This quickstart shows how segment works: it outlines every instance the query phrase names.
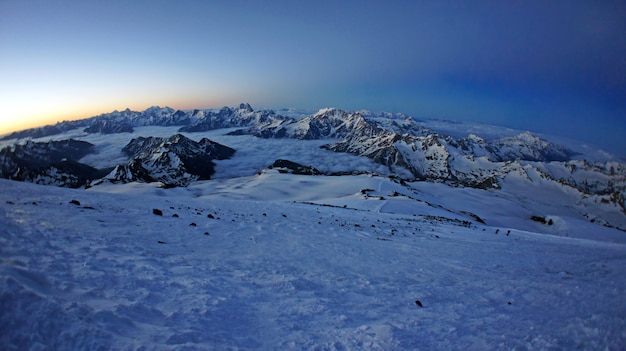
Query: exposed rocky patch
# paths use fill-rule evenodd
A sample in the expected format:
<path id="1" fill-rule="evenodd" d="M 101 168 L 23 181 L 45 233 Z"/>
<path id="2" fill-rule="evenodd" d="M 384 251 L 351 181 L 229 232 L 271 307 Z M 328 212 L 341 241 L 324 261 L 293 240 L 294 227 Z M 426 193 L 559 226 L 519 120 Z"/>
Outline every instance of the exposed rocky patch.
<path id="1" fill-rule="evenodd" d="M 271 169 L 275 169 L 282 173 L 286 173 L 304 175 L 321 175 L 322 173 L 314 167 L 310 166 L 306 166 L 287 160 L 277 159 L 272 165 L 267 168 Z"/>

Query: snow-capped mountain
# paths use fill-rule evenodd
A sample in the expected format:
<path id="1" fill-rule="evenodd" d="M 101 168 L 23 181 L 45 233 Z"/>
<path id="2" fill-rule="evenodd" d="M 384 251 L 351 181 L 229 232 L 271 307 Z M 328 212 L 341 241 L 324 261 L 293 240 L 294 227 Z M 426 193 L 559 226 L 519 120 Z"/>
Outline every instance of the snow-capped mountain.
<path id="1" fill-rule="evenodd" d="M 95 148 L 93 144 L 83 141 L 70 139 L 61 141 L 39 142 L 28 141 L 23 144 L 17 144 L 0 150 L 0 174 L 2 178 L 25 181 L 29 181 L 42 184 L 77 187 L 84 185 L 86 181 L 102 175 L 97 169 L 79 163 L 78 160 L 86 155 L 94 152 Z"/>
<path id="2" fill-rule="evenodd" d="M 131 159 L 127 165 L 119 165 L 101 180 L 93 185 L 99 184 L 103 181 L 116 182 L 161 182 L 165 187 L 186 186 L 197 180 L 208 180 L 215 172 L 213 160 L 221 160 L 229 158 L 234 154 L 235 150 L 205 138 L 196 142 L 180 134 L 177 134 L 169 138 L 149 137 L 141 137 L 134 139 L 121 150 Z"/>
<path id="3" fill-rule="evenodd" d="M 367 121 L 358 113 L 349 113 L 342 110 L 330 108 L 320 110 L 313 115 L 297 120 L 285 118 L 278 123 L 268 124 L 255 124 L 247 129 L 234 132 L 231 134 L 250 134 L 258 137 L 267 138 L 292 138 L 305 140 L 326 139 L 341 139 L 353 136 L 375 136 L 380 134 L 384 131 L 374 124 Z"/>
<path id="4" fill-rule="evenodd" d="M 524 172 L 523 164 L 531 162 L 549 163 L 570 161 L 576 153 L 561 146 L 539 138 L 527 132 L 488 141 L 475 135 L 457 138 L 440 134 L 418 126 L 415 121 L 403 115 L 386 118 L 382 114 L 366 120 L 360 112 L 351 113 L 335 109 L 323 109 L 312 116 L 283 123 L 278 126 L 257 125 L 233 134 L 246 133 L 265 138 L 326 139 L 341 139 L 340 141 L 322 146 L 326 149 L 338 152 L 346 152 L 367 157 L 388 167 L 400 175 L 419 180 L 442 181 L 471 187 L 498 188 L 498 179 L 504 178 L 509 171 Z M 600 175 L 603 181 L 593 181 L 594 187 L 579 181 L 571 181 L 576 177 L 561 171 L 550 172 L 557 167 L 542 167 L 543 175 L 575 187 L 582 192 L 590 192 L 594 194 L 624 193 L 624 167 L 615 167 L 612 162 L 591 167 L 574 159 L 564 167 L 579 172 L 581 165 L 588 174 L 594 169 L 598 171 L 608 168 L 613 169 L 612 173 Z"/>
<path id="5" fill-rule="evenodd" d="M 568 161 L 575 153 L 562 146 L 551 143 L 534 136 L 529 132 L 525 132 L 515 136 L 498 139 L 488 144 L 487 149 L 492 156 L 491 160 L 503 162 L 517 160 L 546 162 L 557 161 Z"/>
<path id="6" fill-rule="evenodd" d="M 124 122 L 117 122 L 113 120 L 104 120 L 104 119 L 95 122 L 88 127 L 84 129 L 85 132 L 90 133 L 110 134 L 123 133 L 132 133 L 134 130 L 131 124 Z"/>
<path id="7" fill-rule="evenodd" d="M 346 152 L 368 157 L 401 173 L 399 167 L 408 170 L 414 178 L 420 180 L 442 181 L 450 179 L 450 167 L 448 163 L 449 152 L 434 134 L 426 137 L 418 137 L 406 134 L 402 135 L 391 132 L 384 132 L 375 137 L 361 136 L 355 136 L 336 143 L 323 146 L 324 148 L 338 152 Z"/>
<path id="8" fill-rule="evenodd" d="M 65 121 L 52 125 L 24 130 L 5 135 L 0 140 L 6 140 L 32 138 L 39 138 L 61 134 L 70 130 L 81 128 L 87 133 L 101 133 L 105 134 L 120 133 L 132 133 L 134 128 L 144 126 L 182 126 L 180 132 L 198 132 L 222 128 L 240 127 L 255 124 L 265 123 L 274 119 L 275 113 L 269 110 L 255 112 L 249 104 L 242 103 L 238 108 L 225 107 L 217 112 L 211 109 L 202 110 L 198 109 L 190 111 L 175 110 L 169 107 L 162 107 L 154 106 L 142 111 L 133 111 L 129 109 L 107 113 L 85 119 L 74 121 Z M 287 117 L 278 116 L 279 121 Z"/>
<path id="9" fill-rule="evenodd" d="M 287 117 L 276 115 L 273 110 L 254 111 L 248 103 L 243 103 L 236 109 L 228 107 L 224 107 L 217 112 L 206 110 L 193 110 L 189 115 L 195 122 L 191 125 L 179 128 L 179 132 L 203 132 L 217 129 L 226 128 L 254 126 L 259 128 L 272 126 L 292 120 Z"/>

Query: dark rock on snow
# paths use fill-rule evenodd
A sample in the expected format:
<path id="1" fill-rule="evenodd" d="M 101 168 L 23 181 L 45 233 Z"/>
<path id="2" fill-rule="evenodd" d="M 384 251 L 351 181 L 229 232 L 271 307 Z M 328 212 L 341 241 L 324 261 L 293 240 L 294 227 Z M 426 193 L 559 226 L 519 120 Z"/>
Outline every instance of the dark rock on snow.
<path id="1" fill-rule="evenodd" d="M 281 173 L 287 173 L 305 175 L 321 175 L 321 172 L 315 168 L 311 166 L 306 166 L 287 160 L 277 159 L 272 165 L 267 168 L 272 169 L 277 169 Z"/>

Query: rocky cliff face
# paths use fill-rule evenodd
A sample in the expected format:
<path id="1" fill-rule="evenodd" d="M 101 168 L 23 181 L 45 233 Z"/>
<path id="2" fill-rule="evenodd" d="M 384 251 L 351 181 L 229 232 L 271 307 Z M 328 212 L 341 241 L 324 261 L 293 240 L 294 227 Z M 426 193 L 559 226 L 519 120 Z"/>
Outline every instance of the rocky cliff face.
<path id="1" fill-rule="evenodd" d="M 28 141 L 23 144 L 17 144 L 0 150 L 0 176 L 4 178 L 23 181 L 32 181 L 39 178 L 48 176 L 56 181 L 50 180 L 49 184 L 74 187 L 83 185 L 79 182 L 89 177 L 89 172 L 85 171 L 88 166 L 80 164 L 78 160 L 90 153 L 94 152 L 94 145 L 87 142 L 70 139 L 66 140 L 45 142 L 36 142 Z M 76 177 L 76 181 L 61 181 L 63 177 L 68 178 Z"/>
<path id="2" fill-rule="evenodd" d="M 333 144 L 324 145 L 323 148 L 338 152 L 346 152 L 367 157 L 398 172 L 398 167 L 408 170 L 415 179 L 422 180 L 445 181 L 450 179 L 450 166 L 448 162 L 450 154 L 442 142 L 435 136 L 419 137 L 406 134 L 402 135 L 391 132 L 386 132 L 375 137 L 355 136 Z"/>
<path id="3" fill-rule="evenodd" d="M 149 182 L 161 182 L 165 187 L 186 186 L 197 180 L 208 180 L 215 172 L 213 160 L 230 158 L 235 152 L 235 150 L 205 138 L 198 142 L 192 140 L 180 134 L 177 134 L 169 138 L 150 137 L 146 138 L 140 137 L 133 140 L 122 149 L 132 160 L 126 165 L 119 165 L 98 183 L 105 180 L 112 182 L 130 182 L 134 181 Z"/>
<path id="4" fill-rule="evenodd" d="M 108 173 L 107 170 L 99 170 L 79 162 L 68 160 L 63 160 L 25 173 L 22 180 L 25 181 L 43 185 L 49 185 L 73 188 L 78 188 L 87 184 L 92 180 L 102 177 Z"/>

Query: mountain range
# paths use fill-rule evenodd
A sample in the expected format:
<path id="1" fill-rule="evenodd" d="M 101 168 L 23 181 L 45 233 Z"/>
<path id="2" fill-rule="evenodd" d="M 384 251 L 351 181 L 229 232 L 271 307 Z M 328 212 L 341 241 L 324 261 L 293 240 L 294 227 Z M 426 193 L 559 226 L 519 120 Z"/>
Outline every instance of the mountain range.
<path id="1" fill-rule="evenodd" d="M 256 111 L 248 104 L 242 103 L 237 108 L 225 107 L 218 110 L 175 110 L 171 108 L 152 107 L 140 112 L 128 110 L 113 112 L 78 121 L 61 122 L 54 125 L 12 133 L 2 138 L 8 145 L 0 151 L 0 173 L 3 178 L 70 187 L 92 187 L 103 183 L 160 182 L 164 187 L 187 186 L 195 181 L 211 179 L 215 172 L 215 160 L 227 160 L 237 153 L 235 149 L 204 137 L 193 141 L 207 132 L 224 130 L 223 135 L 234 136 L 248 135 L 263 139 L 321 141 L 320 149 L 366 158 L 387 169 L 387 174 L 408 181 L 423 181 L 443 183 L 448 185 L 484 189 L 499 189 L 507 176 L 515 174 L 533 183 L 537 177 L 575 190 L 582 197 L 597 197 L 598 202 L 612 204 L 625 214 L 626 170 L 624 163 L 613 161 L 589 161 L 578 152 L 526 132 L 487 139 L 475 134 L 456 137 L 426 127 L 423 122 L 406 115 L 385 113 L 375 114 L 365 111 L 350 112 L 333 108 L 325 108 L 305 117 L 297 118 L 279 114 L 271 110 Z M 168 137 L 136 136 L 120 150 L 127 162 L 100 168 L 80 162 L 87 155 L 97 153 L 99 148 L 87 141 L 90 135 L 135 135 L 137 127 L 176 127 L 178 132 Z M 320 172 L 317 164 L 298 165 L 329 176 L 334 172 Z M 363 169 L 348 169 L 341 174 L 364 173 Z M 62 135 L 70 135 L 73 130 L 78 139 L 63 139 Z"/>

